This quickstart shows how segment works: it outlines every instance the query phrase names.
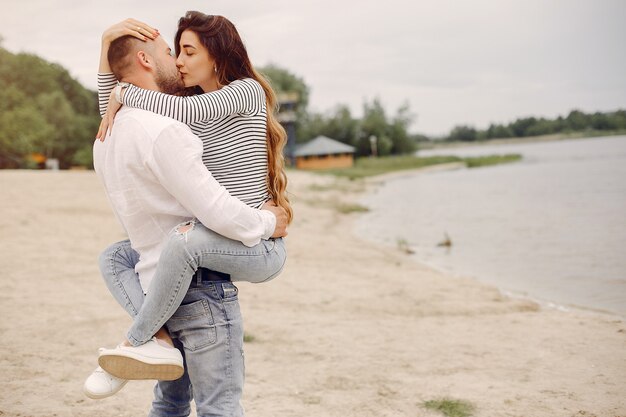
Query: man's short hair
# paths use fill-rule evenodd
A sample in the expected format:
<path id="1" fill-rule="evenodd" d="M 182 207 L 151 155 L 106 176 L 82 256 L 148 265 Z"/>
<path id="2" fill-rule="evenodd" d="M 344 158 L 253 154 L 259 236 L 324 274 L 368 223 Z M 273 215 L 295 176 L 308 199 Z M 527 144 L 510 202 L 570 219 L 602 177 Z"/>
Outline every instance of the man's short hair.
<path id="1" fill-rule="evenodd" d="M 127 74 L 133 61 L 134 55 L 136 52 L 147 47 L 146 43 L 130 35 L 126 35 L 116 39 L 110 44 L 107 55 L 109 65 L 117 80 L 122 80 Z"/>

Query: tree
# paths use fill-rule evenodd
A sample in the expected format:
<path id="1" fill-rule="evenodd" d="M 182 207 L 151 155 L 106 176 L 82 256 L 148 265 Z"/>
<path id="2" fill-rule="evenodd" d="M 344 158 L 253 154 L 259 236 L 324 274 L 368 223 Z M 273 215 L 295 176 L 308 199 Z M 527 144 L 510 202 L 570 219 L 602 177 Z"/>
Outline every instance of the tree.
<path id="1" fill-rule="evenodd" d="M 0 153 L 2 157 L 0 164 L 5 167 L 17 168 L 23 165 L 27 156 L 31 153 L 36 152 L 44 147 L 48 137 L 53 133 L 54 127 L 47 122 L 44 117 L 34 105 L 25 105 L 0 114 Z"/>
<path id="2" fill-rule="evenodd" d="M 459 125 L 454 127 L 449 135 L 447 140 L 452 141 L 473 141 L 477 140 L 477 131 L 474 127 L 466 125 Z"/>
<path id="3" fill-rule="evenodd" d="M 523 118 L 515 120 L 514 122 L 509 125 L 511 129 L 514 137 L 521 137 L 528 136 L 527 130 L 532 126 L 536 124 L 537 120 L 533 117 L 529 117 L 527 118 Z"/>
<path id="4" fill-rule="evenodd" d="M 299 108 L 306 110 L 309 98 L 309 87 L 305 84 L 304 80 L 289 71 L 274 64 L 270 64 L 258 70 L 269 79 L 274 90 L 279 93 L 294 92 L 298 94 L 299 98 Z"/>
<path id="5" fill-rule="evenodd" d="M 332 110 L 324 115 L 319 113 L 307 115 L 301 129 L 301 135 L 298 139 L 301 141 L 309 140 L 320 135 L 326 136 L 352 146 L 355 146 L 358 133 L 358 120 L 352 117 L 350 110 L 346 105 L 338 105 Z"/>
<path id="6" fill-rule="evenodd" d="M 619 128 L 616 118 L 606 114 L 597 112 L 591 116 L 591 127 L 596 130 L 615 130 Z"/>
<path id="7" fill-rule="evenodd" d="M 586 129 L 590 126 L 590 122 L 589 118 L 586 114 L 581 111 L 577 110 L 572 110 L 566 118 L 565 120 L 568 128 L 573 131 L 581 131 Z"/>
<path id="8" fill-rule="evenodd" d="M 388 136 L 389 128 L 385 111 L 379 99 L 375 98 L 371 103 L 365 102 L 363 105 L 363 117 L 360 123 L 359 135 L 356 144 L 356 153 L 361 156 L 372 155 L 372 145 L 371 140 L 375 140 L 377 145 L 377 155 L 382 156 L 389 154 L 391 150 L 389 144 L 390 140 Z"/>
<path id="9" fill-rule="evenodd" d="M 74 163 L 74 154 L 79 150 L 91 146 L 100 119 L 97 108 L 97 93 L 83 88 L 63 67 L 48 62 L 32 54 L 13 54 L 0 47 L 0 147 L 3 157 L 0 161 L 0 167 L 18 167 L 23 165 L 27 155 L 34 152 L 43 154 L 47 157 L 58 159 L 61 167 L 68 167 Z"/>
<path id="10" fill-rule="evenodd" d="M 414 153 L 417 149 L 417 145 L 415 139 L 407 132 L 415 117 L 410 111 L 409 104 L 406 103 L 400 107 L 391 123 L 390 130 L 390 135 L 392 142 L 391 154 L 403 154 Z"/>
<path id="11" fill-rule="evenodd" d="M 270 64 L 264 67 L 258 69 L 264 76 L 268 78 L 273 88 L 279 96 L 285 93 L 296 93 L 298 97 L 298 102 L 295 109 L 296 116 L 295 129 L 296 141 L 300 142 L 304 132 L 303 127 L 306 122 L 307 116 L 307 111 L 309 96 L 309 88 L 306 84 L 303 79 L 285 69 L 273 64 Z"/>
<path id="12" fill-rule="evenodd" d="M 487 139 L 504 138 L 509 138 L 513 136 L 512 130 L 507 126 L 499 124 L 490 124 L 489 128 L 487 129 L 486 136 Z"/>

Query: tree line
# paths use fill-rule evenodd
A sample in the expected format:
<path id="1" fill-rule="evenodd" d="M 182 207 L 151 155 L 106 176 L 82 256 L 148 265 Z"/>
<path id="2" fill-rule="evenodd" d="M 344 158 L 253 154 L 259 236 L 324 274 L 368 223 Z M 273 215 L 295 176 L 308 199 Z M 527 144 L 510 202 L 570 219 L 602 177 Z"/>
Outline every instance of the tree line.
<path id="1" fill-rule="evenodd" d="M 599 134 L 606 132 L 622 131 L 626 130 L 626 110 L 619 110 L 612 112 L 605 112 L 585 113 L 579 110 L 573 110 L 565 117 L 559 116 L 555 119 L 538 118 L 534 117 L 519 118 L 508 124 L 490 124 L 488 128 L 483 130 L 478 130 L 468 125 L 459 125 L 453 128 L 450 133 L 445 139 L 449 141 L 474 141 L 501 138 L 519 138 L 563 133 L 565 134 L 577 132 L 595 132 Z"/>
<path id="2" fill-rule="evenodd" d="M 57 64 L 51 63 L 35 55 L 24 53 L 13 54 L 0 46 L 0 168 L 15 168 L 34 167 L 44 158 L 53 158 L 58 160 L 61 168 L 67 168 L 73 165 L 91 165 L 91 151 L 93 142 L 100 120 L 97 103 L 97 94 L 85 88 L 77 81 L 71 77 L 67 70 Z"/>
<path id="3" fill-rule="evenodd" d="M 369 156 L 372 152 L 371 139 L 375 138 L 379 156 L 406 154 L 416 152 L 419 143 L 437 140 L 452 141 L 475 141 L 502 138 L 518 138 L 563 133 L 586 132 L 599 134 L 626 131 L 626 109 L 603 113 L 599 112 L 587 114 L 579 110 L 573 110 L 565 117 L 560 116 L 553 120 L 533 117 L 519 118 L 508 124 L 490 124 L 487 129 L 481 130 L 469 125 L 456 125 L 445 137 L 430 137 L 426 135 L 409 133 L 409 129 L 415 117 L 407 104 L 400 107 L 395 114 L 389 114 L 383 107 L 378 98 L 363 103 L 363 115 L 359 118 L 352 115 L 348 106 L 339 104 L 333 109 L 322 114 L 307 111 L 309 89 L 304 80 L 286 70 L 273 66 L 269 66 L 261 70 L 270 78 L 274 87 L 279 91 L 296 91 L 301 98 L 297 108 L 296 143 L 303 143 L 319 135 L 323 135 L 355 147 L 357 156 Z"/>
<path id="4" fill-rule="evenodd" d="M 353 116 L 348 106 L 340 104 L 328 112 L 308 112 L 308 106 L 309 88 L 302 78 L 286 70 L 274 65 L 269 65 L 259 70 L 269 78 L 274 88 L 279 92 L 295 92 L 300 97 L 296 109 L 296 143 L 303 143 L 321 135 L 329 137 L 354 147 L 356 156 L 366 156 L 372 153 L 372 140 L 376 141 L 376 148 L 378 156 L 413 153 L 417 150 L 417 144 L 419 140 L 426 140 L 425 136 L 408 133 L 414 118 L 407 103 L 403 105 L 393 115 L 387 112 L 378 98 L 363 103 L 363 114 L 360 118 Z"/>

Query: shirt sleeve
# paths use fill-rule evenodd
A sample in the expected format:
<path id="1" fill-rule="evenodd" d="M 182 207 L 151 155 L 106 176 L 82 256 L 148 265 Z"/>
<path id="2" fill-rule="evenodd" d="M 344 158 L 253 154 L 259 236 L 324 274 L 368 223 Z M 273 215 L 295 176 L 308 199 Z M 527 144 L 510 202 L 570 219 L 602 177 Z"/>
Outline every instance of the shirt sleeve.
<path id="1" fill-rule="evenodd" d="M 252 247 L 259 243 L 261 239 L 269 239 L 275 230 L 276 217 L 270 211 L 253 209 L 229 194 L 225 188 L 219 184 L 202 163 L 202 145 L 200 140 L 192 134 L 186 126 L 175 125 L 167 128 L 158 136 L 154 143 L 153 151 L 146 162 L 163 186 L 195 217 L 208 228 L 230 239 L 241 241 L 245 246 Z"/>
<path id="2" fill-rule="evenodd" d="M 175 119 L 188 125 L 192 123 L 220 119 L 229 115 L 238 114 L 249 116 L 257 115 L 266 108 L 264 89 L 258 82 L 249 78 L 234 81 L 218 90 L 211 92 L 193 96 L 180 97 L 143 89 L 132 85 L 125 89 L 122 100 L 125 105 L 146 110 Z"/>
<path id="3" fill-rule="evenodd" d="M 106 112 L 110 95 L 112 90 L 114 89 L 118 81 L 115 77 L 113 73 L 98 73 L 98 88 L 99 110 L 102 118 Z"/>

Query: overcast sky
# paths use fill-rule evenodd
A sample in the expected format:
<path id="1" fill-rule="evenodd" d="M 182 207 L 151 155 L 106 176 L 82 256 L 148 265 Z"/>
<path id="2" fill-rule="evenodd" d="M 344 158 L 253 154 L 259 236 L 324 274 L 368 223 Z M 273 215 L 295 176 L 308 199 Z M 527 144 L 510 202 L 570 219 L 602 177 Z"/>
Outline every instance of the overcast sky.
<path id="1" fill-rule="evenodd" d="M 417 118 L 410 130 L 430 134 L 444 134 L 456 124 L 469 124 L 485 129 L 490 122 L 506 123 L 523 116 L 557 117 L 575 108 L 588 112 L 626 108 L 626 0 L 477 0 L 457 1 L 343 0 L 290 1 L 284 0 L 245 1 L 230 0 L 204 1 L 158 0 L 127 2 L 116 0 L 1 0 L 0 28 L 4 47 L 13 52 L 31 52 L 64 66 L 87 87 L 95 89 L 101 32 L 108 26 L 127 17 L 133 17 L 157 27 L 171 45 L 178 18 L 188 10 L 224 15 L 235 23 L 244 39 L 254 65 L 277 64 L 303 78 L 311 89 L 310 110 L 327 111 L 341 103 L 349 105 L 355 115 L 361 115 L 363 101 L 379 97 L 389 113 L 393 114 L 406 101 Z"/>

